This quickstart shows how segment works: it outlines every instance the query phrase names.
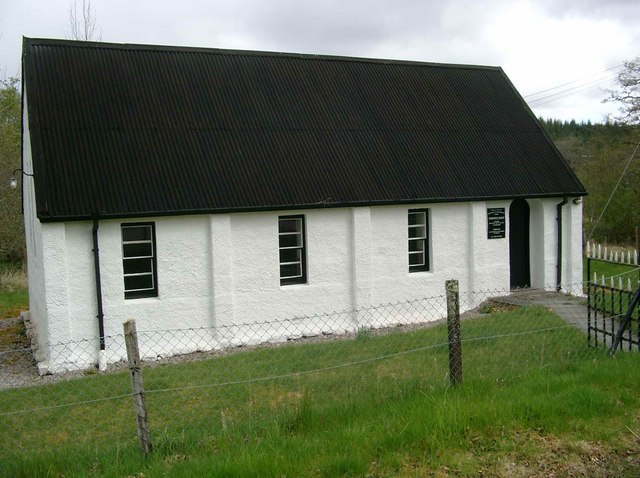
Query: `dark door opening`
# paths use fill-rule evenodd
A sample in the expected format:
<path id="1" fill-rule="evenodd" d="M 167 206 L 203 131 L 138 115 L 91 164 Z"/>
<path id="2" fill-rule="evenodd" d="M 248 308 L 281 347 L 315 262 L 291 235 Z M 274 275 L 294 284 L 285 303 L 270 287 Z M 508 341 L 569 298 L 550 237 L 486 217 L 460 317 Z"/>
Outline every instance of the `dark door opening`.
<path id="1" fill-rule="evenodd" d="M 511 288 L 517 288 L 530 287 L 529 230 L 529 219 L 530 215 L 529 206 L 526 200 L 522 199 L 517 199 L 512 202 L 509 212 L 509 236 L 510 258 L 510 284 Z"/>

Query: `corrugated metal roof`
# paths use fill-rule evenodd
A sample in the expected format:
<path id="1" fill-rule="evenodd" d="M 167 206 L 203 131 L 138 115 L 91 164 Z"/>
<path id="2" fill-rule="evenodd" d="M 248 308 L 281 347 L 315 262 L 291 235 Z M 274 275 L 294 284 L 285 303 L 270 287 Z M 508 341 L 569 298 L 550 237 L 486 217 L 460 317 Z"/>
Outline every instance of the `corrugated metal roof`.
<path id="1" fill-rule="evenodd" d="M 114 217 L 330 206 L 424 202 L 489 198 L 585 195 L 585 190 L 500 68 L 289 54 L 31 39 L 24 38 L 23 69 L 33 156 L 38 216 L 43 220 L 83 219 L 93 216 Z"/>

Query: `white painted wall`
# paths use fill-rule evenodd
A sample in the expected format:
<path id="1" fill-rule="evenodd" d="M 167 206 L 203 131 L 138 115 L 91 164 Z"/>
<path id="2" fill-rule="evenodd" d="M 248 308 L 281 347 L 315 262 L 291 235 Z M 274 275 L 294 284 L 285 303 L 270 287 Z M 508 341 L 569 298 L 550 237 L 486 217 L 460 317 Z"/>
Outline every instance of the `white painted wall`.
<path id="1" fill-rule="evenodd" d="M 563 209 L 563 243 L 562 289 L 566 292 L 577 295 L 582 295 L 583 269 L 583 240 L 582 217 L 582 200 L 576 205 L 571 197 L 568 203 Z"/>
<path id="2" fill-rule="evenodd" d="M 100 221 L 99 235 L 107 360 L 114 361 L 124 357 L 121 335 L 123 321 L 136 318 L 138 331 L 156 331 L 157 348 L 149 344 L 145 353 L 153 355 L 170 346 L 175 353 L 194 350 L 174 344 L 160 330 L 193 329 L 227 327 L 227 333 L 213 338 L 222 346 L 240 341 L 234 335 L 241 331 L 233 326 L 344 311 L 342 329 L 357 326 L 359 318 L 349 311 L 377 305 L 443 295 L 445 279 L 459 279 L 462 291 L 497 289 L 506 290 L 509 284 L 508 238 L 487 240 L 486 207 L 504 207 L 508 216 L 508 201 L 414 205 L 429 208 L 431 236 L 431 271 L 409 273 L 407 259 L 407 206 L 397 206 L 304 210 L 306 224 L 308 284 L 281 286 L 279 281 L 277 219 L 291 211 L 155 218 L 158 266 L 158 297 L 124 300 L 120 225 L 125 222 L 146 222 L 154 218 Z M 40 324 L 49 324 L 43 336 L 50 347 L 50 355 L 43 365 L 49 372 L 94 364 L 98 353 L 98 332 L 91 231 L 92 222 L 82 222 L 37 224 L 42 236 L 42 274 L 34 268 L 34 284 L 43 283 L 45 292 L 42 298 L 33 297 L 39 311 L 33 318 Z M 297 333 L 319 333 L 317 322 L 308 321 Z M 415 311 L 400 311 L 394 320 L 416 321 Z M 66 348 L 59 351 L 54 344 L 70 342 L 78 344 L 71 355 Z M 264 334 L 274 332 L 263 328 L 244 342 L 259 341 Z M 203 344 L 210 344 L 213 337 L 202 337 Z"/>
<path id="3" fill-rule="evenodd" d="M 34 332 L 37 338 L 37 343 L 48 344 L 47 304 L 45 298 L 45 277 L 41 225 L 37 217 L 36 211 L 34 186 L 32 177 L 23 175 L 21 179 L 22 185 L 25 234 L 28 260 L 27 265 L 29 288 L 30 314 Z M 31 145 L 27 109 L 27 94 L 26 89 L 23 93 L 23 170 L 28 173 L 33 173 Z M 47 359 L 46 347 L 34 349 L 34 356 L 39 362 Z"/>
<path id="4" fill-rule="evenodd" d="M 555 291 L 557 279 L 557 247 L 558 239 L 557 206 L 563 198 L 545 198 L 543 199 L 529 199 L 530 213 L 530 249 L 531 283 L 532 287 Z M 582 203 L 574 204 L 573 198 L 569 198 L 568 203 L 562 207 L 562 225 L 563 229 L 562 240 L 562 256 L 561 287 L 565 292 L 581 293 L 581 288 L 578 284 L 582 282 Z"/>

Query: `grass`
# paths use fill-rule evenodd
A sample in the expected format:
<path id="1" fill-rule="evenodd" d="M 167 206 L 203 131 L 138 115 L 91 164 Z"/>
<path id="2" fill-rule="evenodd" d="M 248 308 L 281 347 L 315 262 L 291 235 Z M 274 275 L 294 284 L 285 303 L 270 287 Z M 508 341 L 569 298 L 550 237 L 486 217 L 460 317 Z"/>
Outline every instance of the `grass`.
<path id="1" fill-rule="evenodd" d="M 20 265 L 15 265 L 0 263 L 0 319 L 11 318 L 19 316 L 20 312 L 28 310 L 28 287 L 25 269 Z"/>
<path id="2" fill-rule="evenodd" d="M 18 317 L 22 311 L 28 310 L 28 293 L 25 289 L 12 292 L 0 292 L 0 319 Z"/>
<path id="3" fill-rule="evenodd" d="M 98 401 L 101 397 L 127 394 L 129 377 L 124 373 L 95 374 L 76 380 L 35 387 L 0 391 L 0 410 L 5 413 L 20 410 L 33 411 L 2 416 L 3 429 L 0 433 L 0 475 L 5 476 L 275 476 L 371 476 L 638 476 L 640 469 L 640 385 L 635 372 L 640 364 L 640 354 L 628 353 L 609 358 L 600 350 L 587 348 L 585 336 L 543 308 L 523 308 L 510 311 L 499 311 L 462 323 L 464 384 L 454 388 L 447 383 L 446 326 L 381 335 L 363 328 L 353 340 L 326 342 L 256 349 L 206 360 L 144 368 L 144 378 L 155 452 L 145 460 L 137 451 L 131 397 Z M 36 411 L 32 409 L 86 400 L 84 405 Z"/>
<path id="4" fill-rule="evenodd" d="M 618 281 L 617 277 L 621 276 L 623 280 L 623 287 L 627 288 L 627 278 L 631 279 L 632 288 L 637 288 L 640 275 L 640 271 L 638 270 L 638 266 L 631 266 L 623 264 L 613 263 L 599 260 L 591 259 L 591 277 L 587 277 L 587 258 L 583 258 L 583 282 L 592 281 L 594 272 L 596 272 L 598 277 L 598 282 L 603 275 L 606 277 L 606 284 L 610 286 L 609 278 L 613 276 L 615 279 L 615 287 L 618 287 Z"/>

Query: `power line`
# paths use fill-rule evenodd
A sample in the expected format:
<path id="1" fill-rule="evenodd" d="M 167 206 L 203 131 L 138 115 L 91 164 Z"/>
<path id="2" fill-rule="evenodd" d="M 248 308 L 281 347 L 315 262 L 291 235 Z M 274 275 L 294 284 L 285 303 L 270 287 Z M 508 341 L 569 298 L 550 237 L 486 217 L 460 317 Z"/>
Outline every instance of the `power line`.
<path id="1" fill-rule="evenodd" d="M 616 191 L 628 169 L 640 146 L 640 141 L 636 146 L 627 163 L 611 194 L 608 199 L 601 213 L 588 236 L 587 241 L 591 238 L 598 224 L 603 216 L 613 197 Z"/>
<path id="2" fill-rule="evenodd" d="M 549 88 L 536 92 L 524 95 L 524 99 L 532 96 L 536 96 L 543 93 L 568 86 L 575 83 L 581 82 L 587 79 L 589 79 L 595 76 L 598 76 L 621 67 L 624 65 L 620 64 L 613 67 L 607 69 L 600 72 L 596 73 L 574 80 Z"/>
<path id="3" fill-rule="evenodd" d="M 593 81 L 592 82 L 570 88 L 563 90 L 559 92 L 535 99 L 526 101 L 530 105 L 535 104 L 535 106 L 538 106 L 552 102 L 574 94 L 579 91 L 585 90 L 590 88 L 598 84 L 611 80 L 613 76 Z M 538 102 L 543 101 L 542 104 Z"/>

